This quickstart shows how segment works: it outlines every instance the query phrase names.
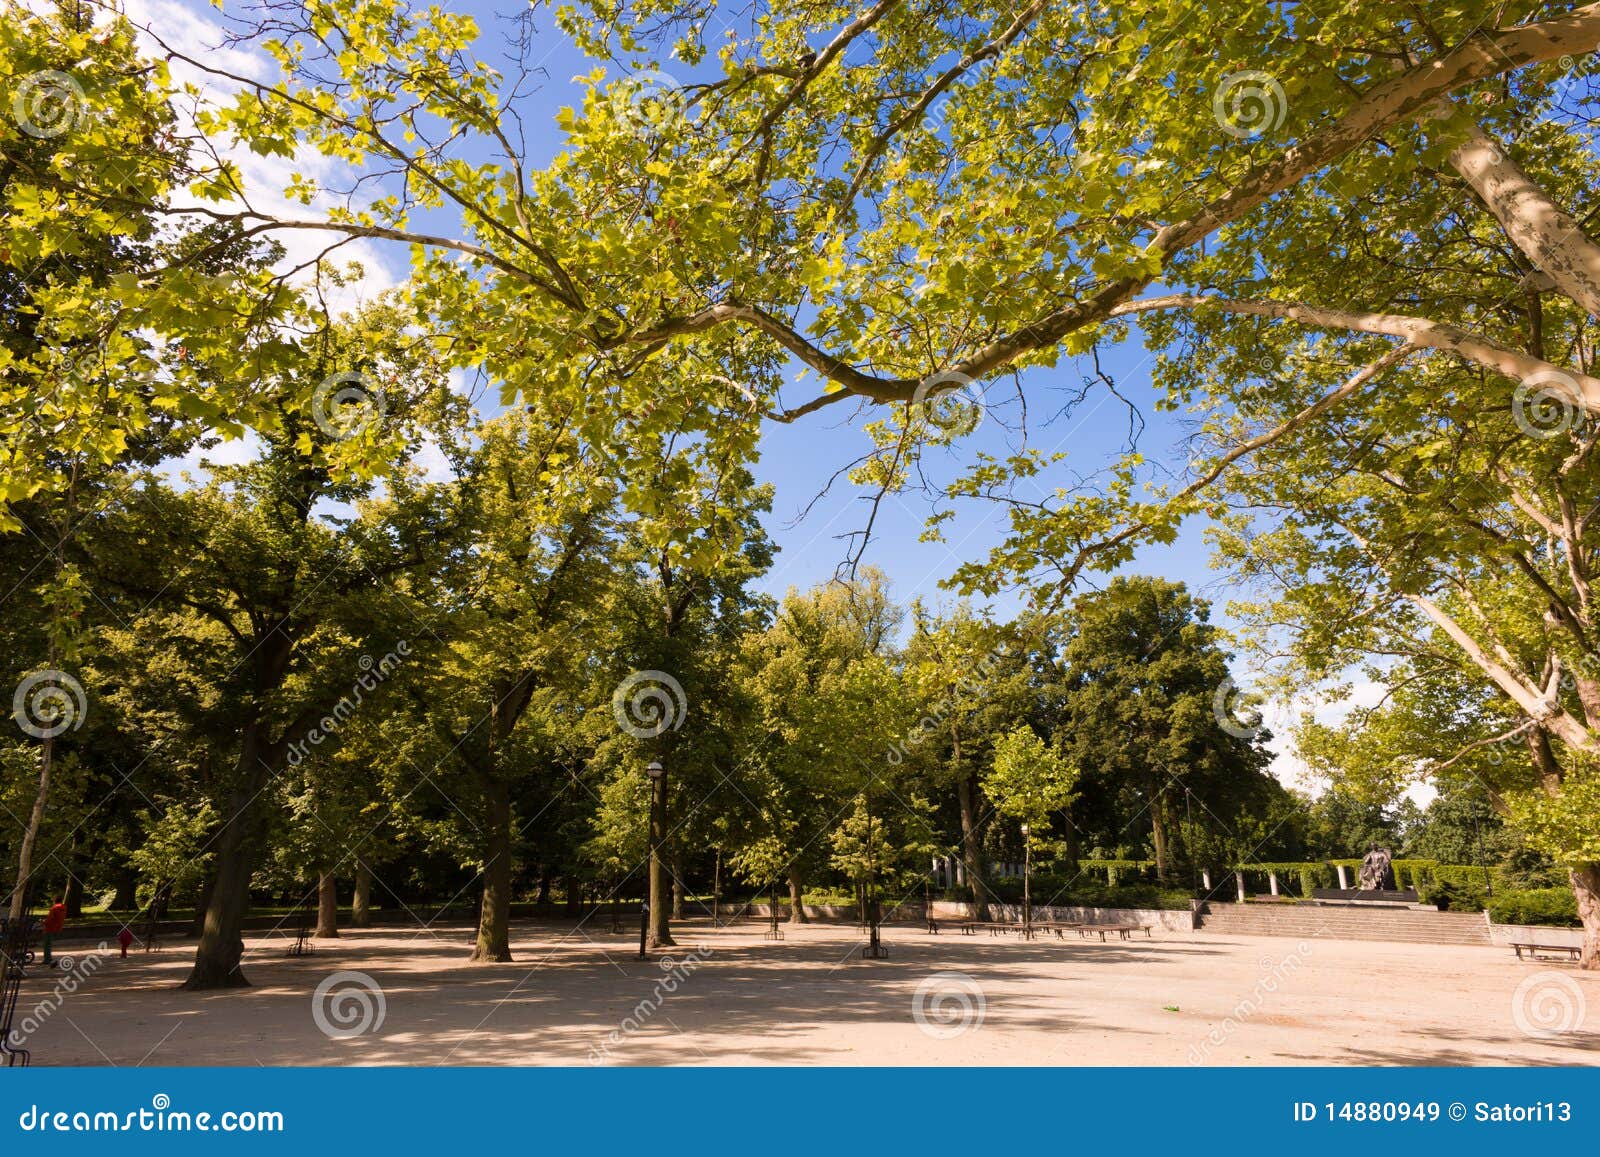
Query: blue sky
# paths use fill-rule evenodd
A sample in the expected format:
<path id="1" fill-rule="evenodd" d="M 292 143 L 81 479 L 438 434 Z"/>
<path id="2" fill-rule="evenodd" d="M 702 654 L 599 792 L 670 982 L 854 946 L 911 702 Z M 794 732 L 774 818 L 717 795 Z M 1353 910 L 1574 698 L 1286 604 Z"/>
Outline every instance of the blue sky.
<path id="1" fill-rule="evenodd" d="M 768 530 L 782 550 L 762 585 L 773 594 L 829 580 L 850 548 L 843 534 L 861 529 L 867 517 L 866 496 L 841 477 L 801 520 L 800 513 L 827 486 L 831 476 L 869 448 L 868 437 L 848 420 L 853 407 L 843 404 L 809 416 L 793 425 L 768 424 L 757 473 L 777 490 Z M 901 602 L 919 596 L 936 603 L 955 598 L 937 586 L 962 561 L 981 557 L 1003 537 L 1005 516 L 1000 507 L 968 502 L 956 507 L 957 515 L 944 529 L 946 543 L 919 542 L 930 507 L 927 495 L 912 493 L 890 497 L 879 509 L 865 561 L 886 571 Z M 1050 420 L 1065 391 L 1079 388 L 1090 368 L 1086 359 L 1063 358 L 1054 370 L 1026 373 L 1029 421 L 1026 444 L 1047 451 L 1066 450 L 1070 460 L 1044 480 L 1049 485 L 1109 464 L 1123 448 L 1128 434 L 1128 414 L 1122 403 L 1097 387 L 1072 413 Z M 541 11 L 532 60 L 541 74 L 537 91 L 520 106 L 530 164 L 551 157 L 563 143 L 555 121 L 558 110 L 582 99 L 573 78 L 596 67 L 553 29 L 549 14 Z M 1139 447 L 1156 465 L 1183 465 L 1181 416 L 1155 412 L 1144 347 L 1137 337 L 1101 354 L 1100 365 L 1139 408 L 1144 425 Z M 925 460 L 929 480 L 936 486 L 954 479 L 977 451 L 1001 453 L 1019 446 L 1021 408 L 1013 381 L 1005 377 L 985 384 L 986 418 L 974 433 Z M 1225 578 L 1208 569 L 1203 525 L 1195 521 L 1169 546 L 1145 546 L 1125 570 L 1179 579 L 1213 602 L 1213 621 L 1231 627 L 1225 606 L 1231 590 Z M 130 16 L 160 29 L 163 37 L 215 59 L 222 26 L 217 12 L 194 0 L 129 0 Z M 345 251 L 358 255 L 369 271 L 368 292 L 382 291 L 404 278 L 408 255 L 401 247 L 362 243 Z M 238 156 L 251 187 L 264 194 L 283 185 L 293 169 L 319 166 L 331 176 L 338 172 L 321 158 L 300 157 L 294 162 Z M 451 9 L 475 14 L 484 36 L 482 55 L 493 61 L 496 30 L 504 26 L 492 4 L 451 4 Z M 235 71 L 270 76 L 270 62 L 231 50 L 226 65 Z M 817 389 L 814 379 L 785 395 L 808 398 Z M 1017 599 L 1002 597 L 993 604 L 1003 614 L 1016 608 Z M 454 221 L 441 216 L 424 226 L 443 233 Z M 721 41 L 721 29 L 711 29 L 704 38 L 713 47 Z M 1086 583 L 1100 585 L 1105 576 L 1089 575 Z M 684 68 L 674 79 L 687 80 L 692 73 Z M 290 206 L 288 215 L 303 215 L 305 210 Z"/>

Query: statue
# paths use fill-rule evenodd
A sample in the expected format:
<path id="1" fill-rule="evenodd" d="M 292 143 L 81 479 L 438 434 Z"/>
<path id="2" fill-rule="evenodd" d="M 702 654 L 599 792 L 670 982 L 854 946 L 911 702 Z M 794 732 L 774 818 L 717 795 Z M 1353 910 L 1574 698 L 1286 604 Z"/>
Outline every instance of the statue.
<path id="1" fill-rule="evenodd" d="M 1359 889 L 1363 891 L 1391 891 L 1396 889 L 1396 883 L 1391 866 L 1393 857 L 1390 851 L 1373 843 L 1362 862 L 1359 875 Z"/>

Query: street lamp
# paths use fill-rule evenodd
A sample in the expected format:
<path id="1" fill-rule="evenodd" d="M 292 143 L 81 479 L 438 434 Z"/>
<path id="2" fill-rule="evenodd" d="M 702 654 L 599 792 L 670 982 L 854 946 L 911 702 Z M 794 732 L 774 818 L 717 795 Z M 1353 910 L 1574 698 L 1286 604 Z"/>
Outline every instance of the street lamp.
<path id="1" fill-rule="evenodd" d="M 638 959 L 645 960 L 650 934 L 651 909 L 666 902 L 666 896 L 662 896 L 661 863 L 661 838 L 666 806 L 667 772 L 658 759 L 652 759 L 644 774 L 650 776 L 650 865 L 645 886 L 645 901 L 638 911 Z M 658 945 L 673 943 L 665 936 L 657 936 Z"/>
<path id="2" fill-rule="evenodd" d="M 1024 822 L 1021 826 L 1021 832 L 1024 842 L 1024 938 L 1031 940 L 1032 933 L 1031 910 L 1031 853 L 1030 826 Z"/>

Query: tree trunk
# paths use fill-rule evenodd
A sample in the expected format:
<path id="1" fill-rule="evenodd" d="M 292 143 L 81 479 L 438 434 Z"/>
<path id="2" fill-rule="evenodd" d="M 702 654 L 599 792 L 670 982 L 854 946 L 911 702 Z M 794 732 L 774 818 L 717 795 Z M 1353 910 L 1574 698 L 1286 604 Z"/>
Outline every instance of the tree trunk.
<path id="1" fill-rule="evenodd" d="M 198 894 L 194 909 L 194 916 L 191 922 L 191 935 L 198 937 L 202 935 L 204 928 L 205 918 L 215 881 L 215 871 L 208 873 L 203 879 Z"/>
<path id="2" fill-rule="evenodd" d="M 1168 877 L 1168 845 L 1164 812 L 1164 793 L 1158 787 L 1152 790 L 1151 802 L 1152 842 L 1155 863 L 1156 882 L 1164 884 Z"/>
<path id="3" fill-rule="evenodd" d="M 791 867 L 788 873 L 788 882 L 790 897 L 791 913 L 788 921 L 793 924 L 803 924 L 808 923 L 808 918 L 804 910 L 803 899 L 803 877 L 798 867 Z"/>
<path id="4" fill-rule="evenodd" d="M 566 916 L 573 918 L 581 917 L 582 912 L 582 899 L 581 882 L 575 877 L 569 876 L 564 879 L 564 912 Z"/>
<path id="5" fill-rule="evenodd" d="M 483 875 L 483 887 L 476 943 L 470 959 L 477 962 L 507 962 L 512 960 L 509 944 L 509 912 L 511 877 L 511 809 L 509 784 L 499 776 L 486 777 L 486 830 L 484 834 L 487 855 Z"/>
<path id="6" fill-rule="evenodd" d="M 962 833 L 962 857 L 970 901 L 974 907 L 974 920 L 989 920 L 989 913 L 982 883 L 983 861 L 980 824 L 978 817 L 978 786 L 975 777 L 963 776 L 958 781 L 958 796 Z"/>
<path id="7" fill-rule="evenodd" d="M 552 873 L 548 867 L 544 867 L 540 870 L 538 889 L 535 899 L 535 904 L 540 906 L 547 905 L 550 901 L 550 894 L 552 882 Z"/>
<path id="8" fill-rule="evenodd" d="M 654 948 L 676 946 L 670 932 L 671 905 L 665 858 L 667 800 L 665 775 L 651 780 L 651 808 L 649 820 L 651 853 L 649 863 L 649 925 L 648 946 Z"/>
<path id="9" fill-rule="evenodd" d="M 1570 880 L 1576 897 L 1584 934 L 1580 965 L 1583 969 L 1600 971 L 1600 863 L 1591 863 L 1569 871 Z"/>
<path id="10" fill-rule="evenodd" d="M 366 861 L 357 858 L 355 868 L 355 876 L 352 900 L 351 925 L 358 928 L 368 927 L 371 923 L 371 897 L 372 871 Z"/>
<path id="11" fill-rule="evenodd" d="M 686 920 L 686 901 L 681 860 L 675 851 L 671 861 L 673 887 L 672 916 L 674 920 Z"/>
<path id="12" fill-rule="evenodd" d="M 137 894 L 138 874 L 130 867 L 124 864 L 119 870 L 115 880 L 115 893 L 111 905 L 113 911 L 123 912 L 134 909 L 137 904 Z"/>
<path id="13" fill-rule="evenodd" d="M 318 938 L 337 938 L 339 934 L 337 920 L 337 891 L 336 878 L 332 872 L 324 871 L 319 875 L 318 886 L 318 918 L 314 936 Z"/>
<path id="14" fill-rule="evenodd" d="M 270 778 L 280 770 L 285 746 L 262 741 L 259 723 L 253 720 L 244 727 L 237 764 L 236 786 L 228 801 L 227 816 L 218 839 L 215 865 L 203 914 L 193 969 L 182 987 L 189 990 L 244 987 L 249 984 L 239 968 L 243 952 L 242 923 L 248 909 L 250 881 L 254 871 L 260 832 L 258 799 Z"/>
<path id="15" fill-rule="evenodd" d="M 33 852 L 42 823 L 50 787 L 53 756 L 54 736 L 48 736 L 41 742 L 40 773 L 35 798 L 19 849 L 17 883 L 10 900 L 9 917 L 12 922 L 19 921 L 26 911 L 31 880 Z"/>
<path id="16" fill-rule="evenodd" d="M 62 897 L 67 916 L 73 919 L 80 918 L 82 914 L 85 886 L 82 876 L 85 866 L 75 846 L 69 861 L 69 870 Z"/>

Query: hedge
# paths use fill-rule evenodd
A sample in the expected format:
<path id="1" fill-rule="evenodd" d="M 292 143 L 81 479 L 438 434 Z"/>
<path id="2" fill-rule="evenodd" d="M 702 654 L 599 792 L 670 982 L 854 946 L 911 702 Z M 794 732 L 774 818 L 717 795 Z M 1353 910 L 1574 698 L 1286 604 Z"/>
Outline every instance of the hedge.
<path id="1" fill-rule="evenodd" d="M 1489 911 L 1494 923 L 1533 925 L 1576 926 L 1579 922 L 1575 895 L 1567 888 L 1547 888 L 1499 893 L 1490 902 Z"/>

